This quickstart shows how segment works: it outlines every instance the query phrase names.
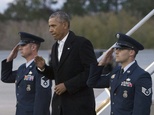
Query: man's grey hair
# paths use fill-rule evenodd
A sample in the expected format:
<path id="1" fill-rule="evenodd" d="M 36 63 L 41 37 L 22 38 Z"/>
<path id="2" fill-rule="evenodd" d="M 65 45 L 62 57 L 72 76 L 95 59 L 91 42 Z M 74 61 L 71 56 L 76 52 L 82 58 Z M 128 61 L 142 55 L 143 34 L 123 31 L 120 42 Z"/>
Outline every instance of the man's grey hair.
<path id="1" fill-rule="evenodd" d="M 70 26 L 70 18 L 68 14 L 62 11 L 58 11 L 50 15 L 49 19 L 52 18 L 58 18 L 59 20 L 59 21 L 63 22 L 67 22 L 68 24 L 68 29 Z"/>

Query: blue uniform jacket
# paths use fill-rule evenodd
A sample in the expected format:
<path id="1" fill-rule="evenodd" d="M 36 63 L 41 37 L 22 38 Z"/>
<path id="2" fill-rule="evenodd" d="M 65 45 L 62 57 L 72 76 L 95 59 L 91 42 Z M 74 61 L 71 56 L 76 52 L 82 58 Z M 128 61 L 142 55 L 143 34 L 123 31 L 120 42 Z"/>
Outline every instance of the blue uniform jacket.
<path id="1" fill-rule="evenodd" d="M 49 112 L 50 107 L 51 93 L 51 81 L 45 77 L 41 74 L 37 72 L 36 67 L 34 62 L 33 62 L 26 68 L 25 69 L 25 64 L 22 64 L 16 71 L 12 71 L 13 62 L 6 62 L 6 60 L 3 60 L 2 62 L 1 79 L 3 82 L 10 83 L 15 83 L 16 85 L 16 93 L 17 103 L 16 108 L 17 106 L 16 115 L 50 115 L 50 110 Z"/>
<path id="2" fill-rule="evenodd" d="M 95 64 L 91 65 L 90 71 L 90 75 L 88 81 L 87 80 L 87 84 L 89 87 L 100 88 L 105 88 L 110 87 L 111 103 L 111 115 L 150 115 L 150 109 L 152 101 L 152 82 L 150 74 L 142 69 L 138 66 L 137 62 L 136 62 L 128 68 L 121 77 L 120 79 L 119 77 L 120 71 L 120 67 L 116 67 L 110 74 L 102 75 L 102 71 L 103 67 L 99 66 L 98 66 Z"/>

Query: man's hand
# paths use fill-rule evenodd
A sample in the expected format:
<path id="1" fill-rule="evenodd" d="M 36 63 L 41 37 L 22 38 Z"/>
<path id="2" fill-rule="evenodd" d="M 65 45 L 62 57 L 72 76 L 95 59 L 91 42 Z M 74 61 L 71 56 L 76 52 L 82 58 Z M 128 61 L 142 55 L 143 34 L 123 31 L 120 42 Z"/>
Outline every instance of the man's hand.
<path id="1" fill-rule="evenodd" d="M 18 53 L 18 45 L 16 45 L 12 50 L 8 57 L 7 56 L 6 62 L 9 62 L 16 58 Z"/>
<path id="2" fill-rule="evenodd" d="M 98 66 L 104 66 L 112 62 L 113 56 L 112 56 L 114 49 L 112 47 L 109 51 L 105 52 L 104 57 L 99 61 Z"/>
<path id="3" fill-rule="evenodd" d="M 66 87 L 65 87 L 64 83 L 59 83 L 61 84 L 55 85 L 55 88 L 54 89 L 56 94 L 59 95 L 60 95 L 66 91 Z"/>
<path id="4" fill-rule="evenodd" d="M 36 56 L 34 60 L 35 63 L 38 68 L 42 70 L 45 68 L 45 60 L 40 56 Z"/>

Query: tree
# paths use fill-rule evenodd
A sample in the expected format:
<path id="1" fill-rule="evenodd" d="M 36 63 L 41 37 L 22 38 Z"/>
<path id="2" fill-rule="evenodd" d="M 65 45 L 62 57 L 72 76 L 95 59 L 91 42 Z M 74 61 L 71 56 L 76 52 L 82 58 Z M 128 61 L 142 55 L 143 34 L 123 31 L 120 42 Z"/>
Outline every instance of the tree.
<path id="1" fill-rule="evenodd" d="M 133 15 L 138 16 L 144 16 L 148 14 L 154 7 L 153 8 L 154 2 L 153 0 L 128 0 L 124 3 L 123 4 L 123 8 L 128 11 L 130 11 Z"/>
<path id="2" fill-rule="evenodd" d="M 82 16 L 86 14 L 87 13 L 85 9 L 84 8 L 84 7 L 86 0 L 75 0 L 77 1 L 73 0 L 67 0 L 67 2 L 65 2 L 63 8 L 62 6 L 62 10 L 63 10 L 69 14 L 73 15 L 77 15 Z"/>
<path id="3" fill-rule="evenodd" d="M 53 11 L 49 6 L 48 3 L 51 3 L 47 0 L 15 0 L 14 2 L 9 4 L 9 8 L 4 12 L 4 16 L 5 15 L 7 19 L 18 20 L 27 20 L 42 19 L 48 19 L 48 18 Z"/>
<path id="4" fill-rule="evenodd" d="M 121 7 L 122 3 L 126 2 L 126 0 L 76 0 L 78 1 L 71 0 L 67 0 L 67 2 L 65 3 L 63 8 L 62 9 L 70 14 L 75 15 L 84 16 L 82 15 L 90 14 L 94 14 L 100 12 L 109 12 L 111 11 L 117 13 L 120 9 L 120 5 Z"/>

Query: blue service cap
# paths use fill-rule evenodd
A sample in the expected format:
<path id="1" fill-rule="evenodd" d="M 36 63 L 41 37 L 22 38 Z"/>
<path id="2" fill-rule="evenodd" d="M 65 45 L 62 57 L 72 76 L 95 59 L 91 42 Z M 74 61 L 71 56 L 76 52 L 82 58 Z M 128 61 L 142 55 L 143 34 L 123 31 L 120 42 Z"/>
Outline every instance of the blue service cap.
<path id="1" fill-rule="evenodd" d="M 23 32 L 19 32 L 20 39 L 20 43 L 19 41 L 18 45 L 24 45 L 30 43 L 41 44 L 39 43 L 44 42 L 44 39 L 40 37 L 33 35 L 29 33 Z"/>
<path id="2" fill-rule="evenodd" d="M 116 36 L 117 39 L 118 37 L 118 40 L 115 45 L 114 48 L 120 48 L 118 49 L 122 48 L 120 49 L 124 48 L 128 48 L 133 49 L 136 51 L 145 49 L 144 48 L 144 46 L 134 39 L 129 36 L 126 35 L 121 33 L 117 33 Z"/>

